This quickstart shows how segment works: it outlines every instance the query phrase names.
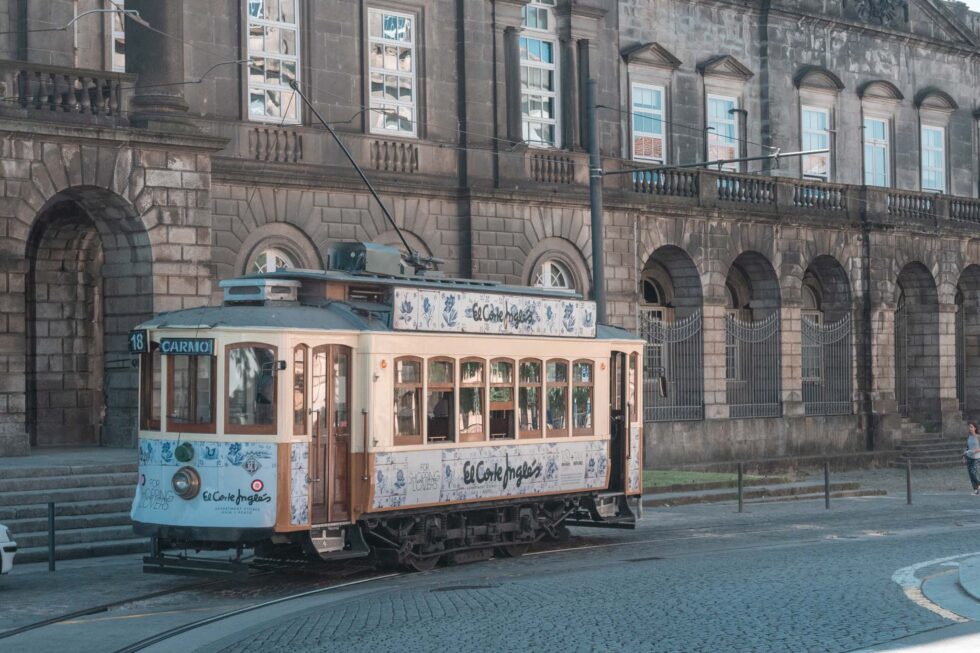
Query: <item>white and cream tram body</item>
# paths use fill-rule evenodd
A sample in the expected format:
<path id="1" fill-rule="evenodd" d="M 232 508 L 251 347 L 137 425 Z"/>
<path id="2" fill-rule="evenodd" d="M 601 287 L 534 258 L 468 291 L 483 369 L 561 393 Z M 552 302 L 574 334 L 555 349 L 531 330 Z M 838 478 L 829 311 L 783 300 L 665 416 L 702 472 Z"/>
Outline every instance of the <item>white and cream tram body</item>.
<path id="1" fill-rule="evenodd" d="M 224 304 L 161 314 L 131 333 L 131 347 L 141 359 L 139 481 L 131 515 L 138 533 L 153 537 L 161 549 L 224 549 L 302 544 L 306 552 L 325 558 L 353 557 L 375 551 L 419 569 L 443 559 L 466 560 L 497 554 L 518 555 L 540 537 L 562 535 L 566 524 L 632 525 L 639 507 L 642 465 L 639 384 L 643 342 L 625 331 L 596 325 L 594 304 L 560 292 L 447 279 L 375 274 L 365 270 L 283 271 L 222 282 Z"/>

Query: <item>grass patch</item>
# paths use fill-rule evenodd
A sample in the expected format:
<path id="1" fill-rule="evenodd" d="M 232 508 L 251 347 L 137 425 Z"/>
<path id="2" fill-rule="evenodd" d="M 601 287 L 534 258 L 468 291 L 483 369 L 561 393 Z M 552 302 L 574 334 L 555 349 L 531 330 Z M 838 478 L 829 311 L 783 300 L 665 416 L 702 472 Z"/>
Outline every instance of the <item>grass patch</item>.
<path id="1" fill-rule="evenodd" d="M 737 483 L 737 473 L 703 472 L 675 470 L 644 470 L 644 488 L 666 487 L 680 485 L 692 485 L 710 483 L 730 482 Z M 742 479 L 747 480 L 763 479 L 762 476 L 744 475 Z"/>

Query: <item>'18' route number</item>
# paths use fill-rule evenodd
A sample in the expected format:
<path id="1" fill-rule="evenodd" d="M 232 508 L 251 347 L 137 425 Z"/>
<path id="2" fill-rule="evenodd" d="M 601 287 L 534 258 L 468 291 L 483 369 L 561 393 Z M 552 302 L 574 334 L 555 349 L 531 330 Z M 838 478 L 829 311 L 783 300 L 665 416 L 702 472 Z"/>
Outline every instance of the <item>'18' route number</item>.
<path id="1" fill-rule="evenodd" d="M 129 349 L 131 353 L 148 353 L 150 349 L 148 335 L 146 330 L 135 330 L 130 333 L 129 340 Z"/>

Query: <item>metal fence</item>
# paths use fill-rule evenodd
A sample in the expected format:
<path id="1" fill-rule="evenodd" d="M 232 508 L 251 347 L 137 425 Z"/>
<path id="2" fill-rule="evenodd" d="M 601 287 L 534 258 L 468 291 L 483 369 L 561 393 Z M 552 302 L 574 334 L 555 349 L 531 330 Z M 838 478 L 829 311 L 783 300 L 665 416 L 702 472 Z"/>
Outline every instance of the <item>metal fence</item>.
<path id="1" fill-rule="evenodd" d="M 704 416 L 703 335 L 703 318 L 700 310 L 681 320 L 674 322 L 666 322 L 661 319 L 661 309 L 640 309 L 639 318 L 640 334 L 646 341 L 644 373 L 644 417 L 646 422 L 701 420 Z"/>
<path id="2" fill-rule="evenodd" d="M 852 386 L 852 322 L 849 314 L 832 324 L 822 324 L 807 316 L 802 317 L 802 389 L 806 415 L 845 415 L 853 413 Z"/>
<path id="3" fill-rule="evenodd" d="M 732 418 L 777 417 L 781 416 L 780 339 L 780 322 L 778 312 L 774 312 L 761 321 L 743 321 L 732 315 L 726 316 L 726 372 L 727 400 Z"/>
<path id="4" fill-rule="evenodd" d="M 910 416 L 908 396 L 908 310 L 903 299 L 899 304 L 894 316 L 895 322 L 895 392 L 899 413 L 903 417 Z"/>

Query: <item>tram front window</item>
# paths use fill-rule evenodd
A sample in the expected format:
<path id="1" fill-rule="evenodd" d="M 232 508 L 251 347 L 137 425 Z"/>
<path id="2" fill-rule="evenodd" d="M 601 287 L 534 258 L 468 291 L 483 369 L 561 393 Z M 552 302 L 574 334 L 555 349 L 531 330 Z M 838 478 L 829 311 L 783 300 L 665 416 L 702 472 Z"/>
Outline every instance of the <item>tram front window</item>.
<path id="1" fill-rule="evenodd" d="M 455 407 L 454 384 L 454 365 L 453 361 L 437 360 L 429 361 L 428 372 L 427 420 L 427 437 L 429 442 L 450 442 L 455 440 L 453 428 L 455 422 L 454 415 Z"/>
<path id="2" fill-rule="evenodd" d="M 168 430 L 178 432 L 214 432 L 214 406 L 215 358 L 210 356 L 191 356 L 176 355 L 168 357 L 169 361 L 168 374 Z"/>
<path id="3" fill-rule="evenodd" d="M 513 363 L 508 361 L 493 361 L 491 365 L 490 382 L 490 439 L 514 439 L 514 376 Z"/>
<path id="4" fill-rule="evenodd" d="M 227 429 L 231 432 L 274 432 L 275 424 L 276 386 L 275 380 L 276 352 L 274 348 L 250 345 L 232 345 L 227 350 L 227 376 L 226 380 L 227 394 Z"/>

